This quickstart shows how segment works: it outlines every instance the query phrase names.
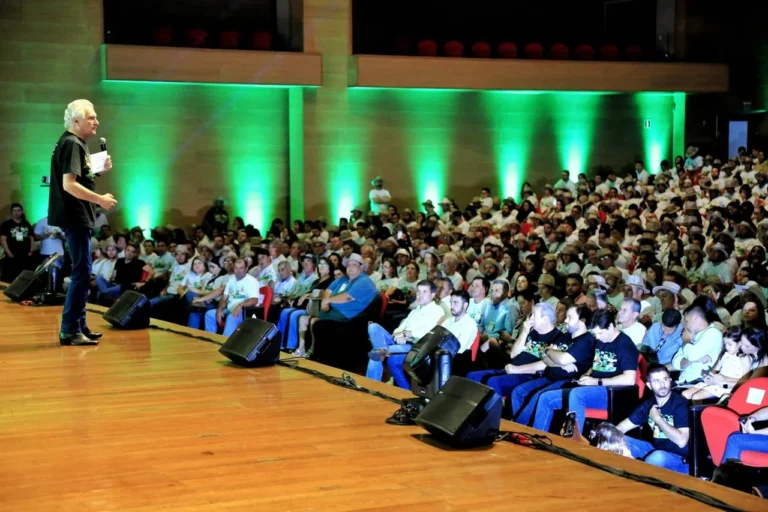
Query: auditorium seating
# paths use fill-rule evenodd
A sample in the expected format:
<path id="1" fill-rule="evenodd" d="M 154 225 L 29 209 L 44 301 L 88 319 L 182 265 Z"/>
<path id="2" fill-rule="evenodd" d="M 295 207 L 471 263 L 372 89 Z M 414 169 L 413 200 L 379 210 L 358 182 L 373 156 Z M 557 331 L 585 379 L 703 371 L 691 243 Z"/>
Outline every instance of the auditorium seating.
<path id="1" fill-rule="evenodd" d="M 424 56 L 433 57 L 437 55 L 437 45 L 434 41 L 426 39 L 419 42 L 417 46 L 417 51 L 419 56 Z"/>
<path id="2" fill-rule="evenodd" d="M 498 46 L 497 53 L 500 58 L 512 59 L 517 58 L 518 54 L 518 49 L 516 44 L 511 42 L 503 42 Z"/>
<path id="3" fill-rule="evenodd" d="M 203 47 L 206 45 L 208 38 L 209 33 L 205 30 L 200 28 L 193 28 L 186 31 L 186 40 L 187 46 L 194 47 Z"/>
<path id="4" fill-rule="evenodd" d="M 462 57 L 464 50 L 464 45 L 458 41 L 453 40 L 447 42 L 444 46 L 444 52 L 446 56 L 451 57 Z"/>
<path id="5" fill-rule="evenodd" d="M 272 35 L 268 32 L 262 31 L 258 31 L 253 34 L 251 38 L 251 49 L 256 50 L 263 51 L 267 51 L 272 49 Z"/>
<path id="6" fill-rule="evenodd" d="M 549 58 L 555 60 L 568 60 L 570 52 L 569 48 L 565 45 L 561 43 L 556 43 L 550 46 L 549 54 Z"/>
<path id="7" fill-rule="evenodd" d="M 222 32 L 219 37 L 219 47 L 223 49 L 238 49 L 240 42 L 240 33 L 236 31 L 232 30 L 228 30 Z"/>
<path id="8" fill-rule="evenodd" d="M 525 45 L 523 49 L 523 54 L 525 58 L 530 59 L 542 59 L 544 56 L 544 49 L 541 44 L 536 42 L 532 42 Z"/>
<path id="9" fill-rule="evenodd" d="M 487 58 L 491 57 L 491 47 L 487 42 L 479 41 L 474 43 L 471 49 L 472 56 L 476 58 Z"/>
<path id="10" fill-rule="evenodd" d="M 574 50 L 573 55 L 575 60 L 594 60 L 595 55 L 595 51 L 593 47 L 589 45 L 582 44 L 577 46 Z"/>

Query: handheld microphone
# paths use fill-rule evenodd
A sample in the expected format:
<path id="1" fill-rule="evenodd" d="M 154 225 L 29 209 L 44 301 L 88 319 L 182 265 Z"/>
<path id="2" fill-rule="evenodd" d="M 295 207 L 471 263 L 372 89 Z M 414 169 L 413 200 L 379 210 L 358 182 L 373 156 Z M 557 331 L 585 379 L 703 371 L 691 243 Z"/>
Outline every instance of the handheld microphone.
<path id="1" fill-rule="evenodd" d="M 107 146 L 106 139 L 103 137 L 101 137 L 100 140 L 100 147 L 101 151 L 107 151 Z"/>

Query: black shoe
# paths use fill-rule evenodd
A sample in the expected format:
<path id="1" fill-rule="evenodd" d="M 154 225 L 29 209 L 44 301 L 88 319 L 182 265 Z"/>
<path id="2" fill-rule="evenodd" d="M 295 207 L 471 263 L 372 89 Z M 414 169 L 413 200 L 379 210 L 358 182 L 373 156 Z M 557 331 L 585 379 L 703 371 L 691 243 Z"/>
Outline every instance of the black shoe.
<path id="1" fill-rule="evenodd" d="M 63 346 L 90 346 L 99 344 L 97 340 L 92 340 L 88 338 L 82 333 L 79 332 L 74 334 L 68 334 L 60 333 L 59 338 L 60 344 Z"/>
<path id="2" fill-rule="evenodd" d="M 99 340 L 103 335 L 104 334 L 98 332 L 94 332 L 89 329 L 82 329 L 82 334 L 87 338 L 92 341 Z"/>

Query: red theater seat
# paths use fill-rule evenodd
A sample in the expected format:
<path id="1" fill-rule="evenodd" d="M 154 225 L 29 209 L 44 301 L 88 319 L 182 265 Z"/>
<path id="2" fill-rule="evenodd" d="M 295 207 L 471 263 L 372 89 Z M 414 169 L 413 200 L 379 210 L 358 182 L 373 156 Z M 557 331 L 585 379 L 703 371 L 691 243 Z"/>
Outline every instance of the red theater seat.
<path id="1" fill-rule="evenodd" d="M 574 50 L 574 58 L 577 60 L 593 60 L 595 56 L 595 51 L 593 47 L 589 45 L 584 44 L 577 46 Z"/>
<path id="2" fill-rule="evenodd" d="M 556 60 L 568 60 L 570 52 L 569 48 L 565 45 L 560 43 L 556 43 L 551 46 L 549 52 L 549 58 Z"/>
<path id="3" fill-rule="evenodd" d="M 169 26 L 160 26 L 154 29 L 153 34 L 152 40 L 154 45 L 163 46 L 171 46 L 173 39 L 173 29 Z"/>
<path id="4" fill-rule="evenodd" d="M 434 41 L 430 40 L 423 40 L 418 43 L 417 48 L 417 52 L 419 56 L 428 56 L 433 57 L 437 55 L 437 45 Z"/>
<path id="5" fill-rule="evenodd" d="M 489 58 L 491 55 L 491 48 L 489 44 L 485 42 L 480 41 L 474 43 L 471 49 L 472 56 L 478 58 Z"/>
<path id="6" fill-rule="evenodd" d="M 544 55 L 544 51 L 543 46 L 539 43 L 529 43 L 524 46 L 523 53 L 524 57 L 530 59 L 542 59 Z"/>
<path id="7" fill-rule="evenodd" d="M 637 61 L 642 59 L 643 54 L 642 49 L 638 46 L 634 45 L 626 48 L 624 52 L 624 59 L 631 61 Z"/>
<path id="8" fill-rule="evenodd" d="M 240 33 L 236 31 L 225 31 L 220 34 L 219 41 L 219 47 L 225 49 L 235 49 L 239 47 L 240 37 Z"/>
<path id="9" fill-rule="evenodd" d="M 601 47 L 599 51 L 600 59 L 608 61 L 614 61 L 619 59 L 619 51 L 616 45 L 610 44 L 606 44 Z"/>
<path id="10" fill-rule="evenodd" d="M 464 45 L 458 41 L 453 40 L 447 42 L 444 46 L 444 51 L 447 57 L 462 57 L 464 50 Z"/>
<path id="11" fill-rule="evenodd" d="M 503 58 L 512 59 L 517 58 L 518 54 L 518 49 L 515 43 L 509 42 L 504 42 L 499 45 L 497 51 L 498 57 Z"/>
<path id="12" fill-rule="evenodd" d="M 251 48 L 255 50 L 262 51 L 266 51 L 271 49 L 272 45 L 272 36 L 269 32 L 260 31 L 253 34 L 251 40 Z"/>
<path id="13" fill-rule="evenodd" d="M 208 38 L 208 32 L 203 29 L 189 29 L 186 34 L 186 38 L 188 46 L 195 47 L 200 47 L 205 46 Z"/>

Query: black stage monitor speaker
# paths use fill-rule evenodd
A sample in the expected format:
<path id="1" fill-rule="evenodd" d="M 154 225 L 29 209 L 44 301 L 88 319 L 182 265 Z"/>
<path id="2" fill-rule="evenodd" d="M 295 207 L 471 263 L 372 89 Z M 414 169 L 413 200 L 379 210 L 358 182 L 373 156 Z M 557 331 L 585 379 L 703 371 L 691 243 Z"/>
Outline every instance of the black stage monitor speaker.
<path id="1" fill-rule="evenodd" d="M 17 302 L 31 299 L 35 295 L 45 291 L 46 285 L 46 276 L 29 270 L 24 270 L 4 291 L 6 296 Z"/>
<path id="2" fill-rule="evenodd" d="M 279 360 L 280 346 L 279 332 L 275 325 L 255 318 L 246 318 L 218 351 L 238 365 L 252 367 L 273 365 Z"/>
<path id="3" fill-rule="evenodd" d="M 130 330 L 148 328 L 150 320 L 151 305 L 146 296 L 135 291 L 125 291 L 115 303 L 103 316 L 106 320 L 116 328 Z"/>
<path id="4" fill-rule="evenodd" d="M 493 443 L 499 431 L 502 412 L 502 400 L 490 387 L 461 377 L 452 376 L 415 419 L 416 424 L 424 428 L 438 440 L 453 447 L 464 448 L 486 445 Z"/>

